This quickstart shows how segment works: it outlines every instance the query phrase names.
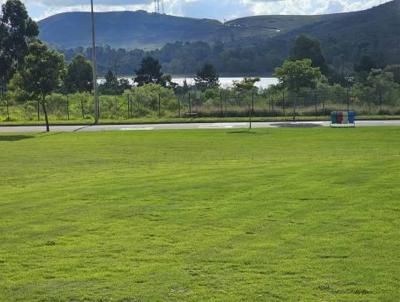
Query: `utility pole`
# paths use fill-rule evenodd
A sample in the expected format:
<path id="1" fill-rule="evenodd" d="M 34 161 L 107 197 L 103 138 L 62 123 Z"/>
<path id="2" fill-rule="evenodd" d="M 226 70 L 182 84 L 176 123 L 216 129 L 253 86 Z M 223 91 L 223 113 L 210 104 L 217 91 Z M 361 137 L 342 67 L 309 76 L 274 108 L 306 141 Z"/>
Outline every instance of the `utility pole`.
<path id="1" fill-rule="evenodd" d="M 161 0 L 161 5 L 162 13 L 165 14 L 164 0 Z"/>
<path id="2" fill-rule="evenodd" d="M 162 0 L 154 0 L 154 5 L 155 13 L 161 14 L 165 14 L 165 12 L 164 1 Z"/>
<path id="3" fill-rule="evenodd" d="M 95 124 L 98 124 L 99 120 L 99 114 L 100 116 L 99 107 L 98 87 L 97 82 L 97 70 L 96 49 L 96 41 L 95 24 L 95 20 L 94 9 L 93 0 L 91 0 L 91 11 L 92 33 L 92 50 L 93 80 L 93 84 L 94 102 L 94 106 Z"/>

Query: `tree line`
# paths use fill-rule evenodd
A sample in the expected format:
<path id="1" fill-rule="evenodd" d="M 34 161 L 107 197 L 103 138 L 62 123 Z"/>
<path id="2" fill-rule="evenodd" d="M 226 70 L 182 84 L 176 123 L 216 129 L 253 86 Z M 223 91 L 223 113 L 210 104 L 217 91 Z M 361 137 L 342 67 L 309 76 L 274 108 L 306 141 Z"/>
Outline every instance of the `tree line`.
<path id="1" fill-rule="evenodd" d="M 30 18 L 23 3 L 18 0 L 9 0 L 1 7 L 0 22 L 0 83 L 2 98 L 5 91 L 9 90 L 12 97 L 23 99 L 36 99 L 41 106 L 45 116 L 47 132 L 49 129 L 49 123 L 46 105 L 46 97 L 56 91 L 64 93 L 91 92 L 93 86 L 92 71 L 92 65 L 84 56 L 79 54 L 75 56 L 70 64 L 65 63 L 64 56 L 55 50 L 48 47 L 38 39 L 39 32 L 37 24 Z M 136 72 L 135 82 L 140 86 L 152 83 L 164 86 L 174 87 L 170 76 L 161 73 L 161 66 L 158 61 L 150 57 L 145 57 L 142 62 L 141 66 Z M 127 80 L 118 80 L 110 70 L 106 76 L 106 82 L 100 86 L 100 92 L 107 94 L 121 94 L 132 87 Z"/>

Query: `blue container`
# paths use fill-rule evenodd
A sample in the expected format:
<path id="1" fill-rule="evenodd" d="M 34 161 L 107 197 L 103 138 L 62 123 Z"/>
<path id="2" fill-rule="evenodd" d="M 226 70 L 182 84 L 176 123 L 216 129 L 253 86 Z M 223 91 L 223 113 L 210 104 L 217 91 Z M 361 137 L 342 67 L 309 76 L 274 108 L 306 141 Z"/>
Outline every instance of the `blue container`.
<path id="1" fill-rule="evenodd" d="M 347 121 L 351 124 L 354 124 L 355 123 L 356 113 L 354 111 L 350 111 L 349 114 L 349 119 L 348 117 L 349 121 Z"/>

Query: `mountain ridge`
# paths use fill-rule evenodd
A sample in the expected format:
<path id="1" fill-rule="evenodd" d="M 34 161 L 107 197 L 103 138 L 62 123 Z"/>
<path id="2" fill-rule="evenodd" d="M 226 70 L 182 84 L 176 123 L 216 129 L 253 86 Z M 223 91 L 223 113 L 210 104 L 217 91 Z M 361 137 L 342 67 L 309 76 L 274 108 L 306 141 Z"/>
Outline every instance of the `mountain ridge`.
<path id="1" fill-rule="evenodd" d="M 266 16 L 257 16 L 234 19 L 223 23 L 217 20 L 204 18 L 203 19 L 157 14 L 140 10 L 138 11 L 127 11 L 101 12 L 95 13 L 98 45 L 108 45 L 114 48 L 121 48 L 132 49 L 136 48 L 149 50 L 160 48 L 166 44 L 178 41 L 185 42 L 203 41 L 208 42 L 220 41 L 224 42 L 262 35 L 266 37 L 272 37 L 324 18 L 330 18 L 331 15 L 305 16 L 278 15 Z M 90 46 L 91 36 L 91 21 L 89 12 L 67 12 L 51 16 L 38 22 L 40 30 L 40 38 L 47 43 L 57 48 L 70 48 Z M 255 20 L 259 18 L 267 18 L 272 26 L 249 26 L 243 24 L 243 20 Z"/>
<path id="2" fill-rule="evenodd" d="M 144 56 L 150 55 L 160 60 L 164 71 L 173 74 L 193 74 L 205 63 L 212 63 L 221 74 L 269 74 L 287 58 L 294 40 L 300 33 L 319 39 L 324 54 L 329 65 L 340 74 L 351 72 L 355 64 L 359 62 L 364 55 L 374 59 L 378 66 L 400 63 L 400 0 L 395 0 L 364 11 L 328 15 L 306 16 L 259 16 L 236 19 L 229 21 L 224 24 L 216 20 L 204 19 L 192 19 L 159 15 L 154 15 L 148 21 L 149 13 L 142 12 L 141 16 L 148 22 L 137 25 L 140 16 L 126 29 L 118 32 L 114 26 L 109 27 L 101 22 L 98 26 L 98 45 L 106 46 L 98 50 L 99 64 L 103 73 L 112 68 L 119 74 L 128 74 L 135 70 Z M 115 40 L 124 41 L 127 32 L 132 39 L 149 47 L 131 47 L 135 50 L 129 51 L 129 47 L 122 47 L 106 42 L 107 35 Z M 85 52 L 90 59 L 90 51 L 72 46 L 73 47 L 62 47 L 68 61 L 76 54 Z M 74 45 L 90 47 L 90 30 L 84 44 L 77 43 Z M 84 14 L 88 30 L 90 27 L 90 19 Z M 56 44 L 42 37 L 44 41 L 54 46 Z M 159 27 L 166 22 L 170 24 L 166 27 Z M 70 23 L 70 14 L 64 15 Z M 50 27 L 57 28 L 47 21 Z M 109 16 L 107 12 L 100 16 Z M 181 24 L 188 24 L 183 29 Z M 62 34 L 57 37 L 62 40 Z M 133 34 L 140 34 L 136 38 Z M 126 12 L 122 14 L 132 15 Z"/>

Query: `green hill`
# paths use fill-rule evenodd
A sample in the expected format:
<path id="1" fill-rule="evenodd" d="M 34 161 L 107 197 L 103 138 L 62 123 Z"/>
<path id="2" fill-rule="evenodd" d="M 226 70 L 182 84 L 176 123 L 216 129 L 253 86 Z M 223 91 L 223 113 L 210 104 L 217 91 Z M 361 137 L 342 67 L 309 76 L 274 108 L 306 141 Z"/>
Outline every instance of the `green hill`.
<path id="1" fill-rule="evenodd" d="M 372 57 L 383 65 L 396 63 L 400 63 L 400 0 L 396 0 L 368 10 L 352 13 L 335 15 L 331 18 L 326 18 L 314 23 L 309 24 L 291 31 L 282 35 L 278 39 L 288 41 L 293 41 L 300 33 L 305 33 L 320 40 L 322 46 L 326 56 L 330 62 L 338 67 L 343 68 L 356 61 L 362 56 L 367 55 Z"/>
<path id="2" fill-rule="evenodd" d="M 220 21 L 205 19 L 195 19 L 156 14 L 149 13 L 142 11 L 136 12 L 116 12 L 96 13 L 97 40 L 99 45 L 108 45 L 115 48 L 130 48 L 153 49 L 164 45 L 169 42 L 181 41 L 208 40 L 225 28 Z M 74 12 L 70 13 L 64 13 L 52 16 L 39 22 L 40 32 L 40 38 L 50 44 L 59 48 L 69 48 L 90 46 L 91 37 L 91 21 L 89 13 L 81 12 Z"/>
<path id="3" fill-rule="evenodd" d="M 116 12 L 96 13 L 97 40 L 99 45 L 108 45 L 114 48 L 128 48 L 153 49 L 161 47 L 168 43 L 179 41 L 183 42 L 200 41 L 210 42 L 219 41 L 228 43 L 246 38 L 272 37 L 316 22 L 330 16 L 260 16 L 243 18 L 222 23 L 216 20 L 206 19 L 198 19 L 156 14 L 142 11 L 134 12 Z M 89 13 L 81 12 L 73 12 L 54 15 L 39 22 L 41 39 L 58 48 L 70 48 L 90 46 L 91 38 L 91 21 Z"/>
<path id="4" fill-rule="evenodd" d="M 351 71 L 355 63 L 359 62 L 360 58 L 367 55 L 375 59 L 378 65 L 400 64 L 400 0 L 394 0 L 383 5 L 359 12 L 314 16 L 258 16 L 238 19 L 224 23 L 214 20 L 177 17 L 141 12 L 118 12 L 97 14 L 98 45 L 110 45 L 99 50 L 99 66 L 102 73 L 111 68 L 119 74 L 132 74 L 144 56 L 150 55 L 159 59 L 163 66 L 164 71 L 173 74 L 194 74 L 206 61 L 214 64 L 220 73 L 226 75 L 268 75 L 285 60 L 296 37 L 300 34 L 305 33 L 320 40 L 323 51 L 329 64 L 340 72 Z M 48 18 L 40 22 L 41 38 L 49 44 L 65 49 L 90 46 L 90 16 L 86 13 L 67 13 Z M 68 60 L 82 49 L 64 51 Z M 136 47 L 143 50 L 128 50 Z M 86 51 L 89 58 L 91 51 Z"/>
<path id="5" fill-rule="evenodd" d="M 351 70 L 362 56 L 371 56 L 379 65 L 396 64 L 400 63 L 400 0 L 396 0 L 367 10 L 356 12 L 317 16 L 293 16 L 292 23 L 286 24 L 287 29 L 272 37 L 268 37 L 261 35 L 240 40 L 239 43 L 231 43 L 229 47 L 236 50 L 245 48 L 253 53 L 253 57 L 265 62 L 273 60 L 276 62 L 284 60 L 288 55 L 294 41 L 299 34 L 306 34 L 320 40 L 324 54 L 331 65 L 338 71 Z M 240 22 L 254 28 L 261 28 L 269 25 L 279 27 L 281 20 L 278 18 L 273 21 L 273 16 L 259 16 L 240 19 L 234 22 Z"/>

